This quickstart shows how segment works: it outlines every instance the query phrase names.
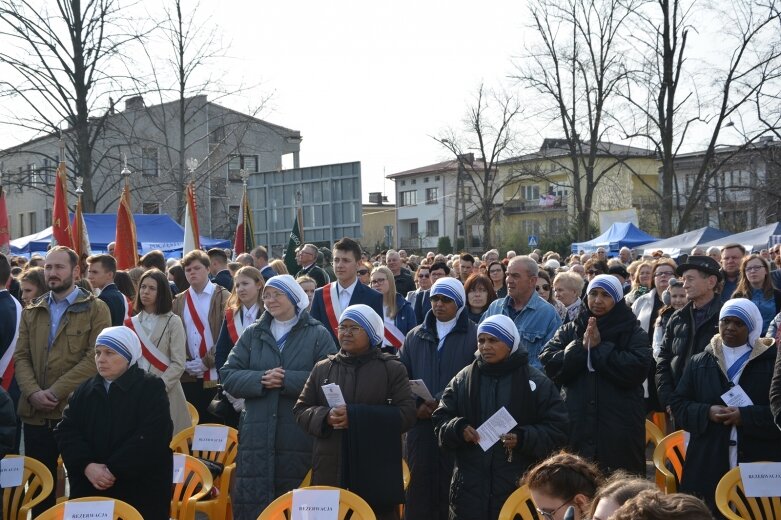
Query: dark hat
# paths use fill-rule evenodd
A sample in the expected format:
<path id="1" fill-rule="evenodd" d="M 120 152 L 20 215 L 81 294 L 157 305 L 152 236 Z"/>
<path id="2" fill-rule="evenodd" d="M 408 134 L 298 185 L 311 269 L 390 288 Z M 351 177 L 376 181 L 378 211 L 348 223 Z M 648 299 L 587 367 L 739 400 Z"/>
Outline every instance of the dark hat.
<path id="1" fill-rule="evenodd" d="M 623 265 L 615 265 L 608 268 L 608 274 L 612 275 L 616 275 L 620 276 L 626 280 L 630 277 L 629 273 Z"/>
<path id="2" fill-rule="evenodd" d="M 708 275 L 716 276 L 719 281 L 721 281 L 722 277 L 719 263 L 710 257 L 708 256 L 693 255 L 688 257 L 685 263 L 682 264 L 677 267 L 676 272 L 677 276 L 682 276 L 685 271 L 692 269 L 698 270 Z"/>

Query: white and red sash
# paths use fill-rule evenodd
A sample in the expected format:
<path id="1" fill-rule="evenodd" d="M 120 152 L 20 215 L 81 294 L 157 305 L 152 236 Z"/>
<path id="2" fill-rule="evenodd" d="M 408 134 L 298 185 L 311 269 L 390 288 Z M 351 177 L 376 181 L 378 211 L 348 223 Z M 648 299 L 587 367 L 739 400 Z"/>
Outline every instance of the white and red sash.
<path id="1" fill-rule="evenodd" d="M 396 348 L 397 350 L 400 349 L 403 344 L 405 337 L 403 333 L 396 327 L 394 321 L 386 317 L 384 320 L 384 336 L 386 344 L 388 344 Z"/>
<path id="2" fill-rule="evenodd" d="M 198 354 L 202 360 L 207 356 L 208 352 L 207 341 L 206 341 L 208 333 L 210 340 L 211 335 L 204 325 L 202 318 L 198 313 L 193 301 L 190 290 L 186 290 L 185 295 L 186 307 L 185 312 L 187 312 L 201 339 L 198 348 Z M 212 381 L 218 381 L 218 376 L 215 366 L 204 372 L 204 383 Z"/>
<path id="3" fill-rule="evenodd" d="M 141 325 L 138 314 L 125 320 L 124 325 L 134 331 L 141 343 L 143 357 L 153 366 L 162 372 L 166 371 L 170 364 L 170 359 L 161 351 L 157 347 L 151 340 Z"/>
<path id="4" fill-rule="evenodd" d="M 339 301 L 337 290 L 337 282 L 331 282 L 323 287 L 322 293 L 323 297 L 325 310 L 328 321 L 334 335 L 338 337 L 338 319 L 341 315 L 342 310 Z"/>
<path id="5" fill-rule="evenodd" d="M 124 315 L 125 319 L 126 320 L 130 318 L 131 317 L 132 303 L 128 297 L 123 294 L 122 293 L 125 311 Z"/>
<path id="6" fill-rule="evenodd" d="M 241 318 L 241 313 L 235 311 L 231 308 L 227 308 L 225 314 L 225 319 L 230 339 L 233 345 L 235 346 L 239 339 L 245 328 Z"/>
<path id="7" fill-rule="evenodd" d="M 15 373 L 15 367 L 13 357 L 16 345 L 18 340 L 21 322 L 22 308 L 21 304 L 16 299 L 12 297 L 12 301 L 15 303 L 16 309 L 16 326 L 14 335 L 8 347 L 0 359 L 0 376 L 2 379 L 2 386 L 6 391 L 9 389 Z"/>

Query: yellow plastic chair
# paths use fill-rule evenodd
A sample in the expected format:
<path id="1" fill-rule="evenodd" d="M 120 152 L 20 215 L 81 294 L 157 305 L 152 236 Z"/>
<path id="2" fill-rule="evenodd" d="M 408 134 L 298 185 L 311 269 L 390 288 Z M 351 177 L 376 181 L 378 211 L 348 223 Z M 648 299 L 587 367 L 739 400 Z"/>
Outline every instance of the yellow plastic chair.
<path id="1" fill-rule="evenodd" d="M 189 402 L 186 402 L 187 409 L 191 419 L 191 424 L 192 426 L 196 426 L 199 422 L 199 414 L 195 406 Z"/>
<path id="2" fill-rule="evenodd" d="M 402 459 L 403 484 L 405 492 L 408 487 L 410 482 L 411 475 L 409 467 L 406 461 Z M 305 476 L 301 483 L 299 487 L 310 487 L 311 483 L 312 474 L 312 470 L 310 469 Z"/>
<path id="3" fill-rule="evenodd" d="M 212 475 L 208 468 L 199 460 L 189 455 L 184 455 L 185 459 L 184 468 L 184 474 L 181 482 L 174 484 L 170 514 L 170 519 L 183 520 L 195 520 L 197 501 L 208 495 L 211 490 L 213 485 L 213 480 Z"/>
<path id="4" fill-rule="evenodd" d="M 28 512 L 35 506 L 43 501 L 52 493 L 54 486 L 53 476 L 44 464 L 32 458 L 16 455 L 7 455 L 6 458 L 24 458 L 24 466 L 21 486 L 2 489 L 2 520 L 27 520 Z"/>
<path id="5" fill-rule="evenodd" d="M 669 493 L 673 493 L 677 492 L 681 477 L 686 454 L 686 449 L 684 439 L 684 430 L 678 430 L 663 438 L 657 445 L 654 451 L 653 458 L 654 465 L 656 469 L 656 483 L 660 490 Z"/>
<path id="6" fill-rule="evenodd" d="M 352 512 L 350 520 L 376 520 L 376 517 L 371 508 L 361 497 L 349 491 L 335 487 L 325 486 L 313 486 L 306 489 L 327 490 L 340 490 L 340 502 L 338 518 L 342 520 L 347 517 L 348 512 Z M 258 520 L 287 520 L 291 515 L 293 492 L 289 491 L 275 500 L 265 508 L 263 512 L 259 515 Z"/>
<path id="7" fill-rule="evenodd" d="M 187 428 L 175 435 L 170 444 L 171 449 L 176 453 L 182 453 L 197 458 L 214 462 L 223 466 L 223 473 L 213 481 L 213 488 L 217 488 L 218 494 L 216 498 L 197 501 L 196 511 L 207 514 L 211 520 L 220 520 L 232 518 L 232 507 L 230 499 L 230 486 L 233 472 L 236 466 L 235 461 L 238 450 L 238 433 L 236 429 L 219 424 L 204 424 L 200 426 L 216 426 L 228 428 L 228 438 L 225 451 L 218 452 L 196 451 L 191 450 L 195 427 Z"/>
<path id="8" fill-rule="evenodd" d="M 665 436 L 668 428 L 667 415 L 665 412 L 655 412 L 651 414 L 651 422 L 662 432 L 662 436 Z"/>
<path id="9" fill-rule="evenodd" d="M 140 513 L 134 507 L 127 503 L 120 500 L 112 499 L 104 497 L 85 497 L 59 503 L 39 515 L 35 520 L 62 520 L 64 514 L 65 504 L 69 502 L 114 501 L 114 509 L 113 520 L 144 520 Z"/>
<path id="10" fill-rule="evenodd" d="M 522 485 L 507 498 L 499 514 L 498 520 L 514 520 L 516 516 L 520 516 L 521 520 L 538 520 L 538 515 L 536 512 L 536 507 L 532 499 L 528 485 Z"/>
<path id="11" fill-rule="evenodd" d="M 781 518 L 781 497 L 746 497 L 742 481 L 739 466 L 727 472 L 718 483 L 715 494 L 716 505 L 722 515 L 729 520 L 747 520 Z"/>
<path id="12" fill-rule="evenodd" d="M 654 448 L 659 444 L 664 437 L 662 430 L 655 424 L 651 421 L 646 419 L 645 423 L 646 441 L 646 446 L 651 443 L 653 444 Z"/>

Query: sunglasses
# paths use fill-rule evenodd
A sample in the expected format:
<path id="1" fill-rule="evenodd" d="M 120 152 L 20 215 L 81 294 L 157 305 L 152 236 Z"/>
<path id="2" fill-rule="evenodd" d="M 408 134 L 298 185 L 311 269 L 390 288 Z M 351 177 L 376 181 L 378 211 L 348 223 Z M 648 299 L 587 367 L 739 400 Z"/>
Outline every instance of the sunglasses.
<path id="1" fill-rule="evenodd" d="M 430 275 L 428 274 L 419 274 L 418 277 L 419 279 L 424 278 L 430 278 Z"/>
<path id="2" fill-rule="evenodd" d="M 550 289 L 550 285 L 546 284 L 544 284 L 540 286 L 536 286 L 536 290 L 538 291 L 542 290 L 545 291 L 549 291 Z"/>
<path id="3" fill-rule="evenodd" d="M 357 271 L 358 275 L 363 276 L 367 275 L 369 272 L 368 270 L 364 269 Z"/>

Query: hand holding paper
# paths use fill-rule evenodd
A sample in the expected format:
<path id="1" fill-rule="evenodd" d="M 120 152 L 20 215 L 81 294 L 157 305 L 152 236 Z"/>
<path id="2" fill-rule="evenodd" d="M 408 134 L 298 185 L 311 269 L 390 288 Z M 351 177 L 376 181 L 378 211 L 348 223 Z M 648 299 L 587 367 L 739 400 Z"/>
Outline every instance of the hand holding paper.
<path id="1" fill-rule="evenodd" d="M 510 413 L 503 406 L 487 420 L 481 426 L 476 429 L 479 436 L 479 444 L 484 451 L 488 451 L 500 438 L 503 435 L 507 433 L 518 424 Z"/>
<path id="2" fill-rule="evenodd" d="M 413 380 L 410 380 L 411 392 L 425 401 L 433 401 L 435 400 L 422 379 L 417 379 Z"/>

